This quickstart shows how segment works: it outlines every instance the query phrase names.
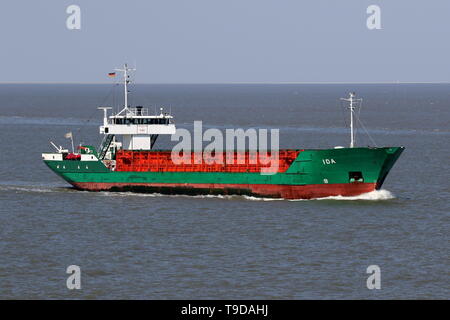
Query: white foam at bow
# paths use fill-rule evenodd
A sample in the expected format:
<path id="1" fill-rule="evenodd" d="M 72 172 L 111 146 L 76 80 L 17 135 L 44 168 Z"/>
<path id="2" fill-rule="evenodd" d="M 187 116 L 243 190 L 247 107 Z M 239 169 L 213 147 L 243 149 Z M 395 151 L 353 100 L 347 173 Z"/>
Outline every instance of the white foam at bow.
<path id="1" fill-rule="evenodd" d="M 350 196 L 346 197 L 342 196 L 333 196 L 315 199 L 318 200 L 385 200 L 394 199 L 395 197 L 390 191 L 381 189 L 383 190 L 377 190 L 366 193 L 356 196 Z"/>

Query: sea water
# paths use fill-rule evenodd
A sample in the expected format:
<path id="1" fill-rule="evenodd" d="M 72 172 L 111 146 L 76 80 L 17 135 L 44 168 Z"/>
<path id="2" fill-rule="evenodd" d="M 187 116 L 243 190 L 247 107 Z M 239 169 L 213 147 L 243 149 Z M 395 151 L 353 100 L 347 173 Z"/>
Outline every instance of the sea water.
<path id="1" fill-rule="evenodd" d="M 360 117 L 370 137 L 360 128 L 357 133 L 356 145 L 402 146 L 406 148 L 388 176 L 381 190 L 355 197 L 330 197 L 322 199 L 294 201 L 237 196 L 172 196 L 145 194 L 76 191 L 43 164 L 40 153 L 54 150 L 49 141 L 70 148 L 70 141 L 64 138 L 64 133 L 73 132 L 75 143 L 100 144 L 99 128 L 103 113 L 95 107 L 102 105 L 117 105 L 122 99 L 120 87 L 116 91 L 109 85 L 1 84 L 0 89 L 0 253 L 0 298 L 33 298 L 254 299 L 354 298 L 358 299 L 449 298 L 449 268 L 450 180 L 448 144 L 450 136 L 450 85 L 414 84 L 358 85 L 311 85 L 303 84 L 269 85 L 135 85 L 130 96 L 131 102 L 157 111 L 162 106 L 173 114 L 177 127 L 192 129 L 194 120 L 202 120 L 204 128 L 280 128 L 280 146 L 284 148 L 330 148 L 349 145 L 349 112 L 339 100 L 353 90 L 364 99 Z M 71 264 L 81 268 L 81 290 L 68 290 L 66 269 Z M 368 290 L 366 268 L 375 264 L 381 269 L 381 290 Z M 156 148 L 170 148 L 171 142 L 168 137 L 160 137 Z"/>

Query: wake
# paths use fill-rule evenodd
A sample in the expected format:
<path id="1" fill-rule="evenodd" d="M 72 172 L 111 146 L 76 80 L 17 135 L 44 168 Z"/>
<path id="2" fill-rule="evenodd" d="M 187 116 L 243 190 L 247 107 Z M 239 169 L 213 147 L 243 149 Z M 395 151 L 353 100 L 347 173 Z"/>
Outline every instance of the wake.
<path id="1" fill-rule="evenodd" d="M 386 200 L 394 199 L 395 197 L 390 191 L 381 189 L 383 190 L 377 190 L 366 193 L 356 196 L 350 196 L 346 197 L 342 196 L 333 196 L 314 199 L 317 200 L 367 200 L 371 201 Z"/>
<path id="2" fill-rule="evenodd" d="M 104 191 L 96 192 L 97 195 L 111 197 L 148 197 L 152 198 L 167 197 L 197 199 L 210 199 L 233 200 L 243 199 L 249 201 L 321 201 L 319 200 L 353 201 L 361 200 L 368 201 L 378 201 L 395 199 L 395 196 L 390 191 L 381 189 L 355 196 L 332 196 L 319 198 L 305 199 L 293 199 L 275 198 L 259 197 L 243 195 L 184 195 L 182 194 L 170 195 L 158 193 L 147 193 L 125 192 L 110 192 Z M 12 191 L 18 193 L 28 192 L 35 193 L 59 193 L 64 192 L 83 193 L 94 194 L 89 191 L 81 191 L 68 187 L 62 187 L 58 185 L 48 186 L 45 187 L 41 185 L 37 186 L 4 185 L 0 185 L 0 191 Z"/>

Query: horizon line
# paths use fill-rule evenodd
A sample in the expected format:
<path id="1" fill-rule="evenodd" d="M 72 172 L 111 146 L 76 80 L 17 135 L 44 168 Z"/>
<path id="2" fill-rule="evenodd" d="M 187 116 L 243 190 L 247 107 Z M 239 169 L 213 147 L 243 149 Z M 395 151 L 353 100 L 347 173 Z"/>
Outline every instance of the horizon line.
<path id="1" fill-rule="evenodd" d="M 132 82 L 132 84 L 145 85 L 226 85 L 241 84 L 262 85 L 267 84 L 271 85 L 294 84 L 450 84 L 450 81 L 376 81 L 370 82 L 364 81 L 360 82 L 346 81 L 341 82 L 337 81 L 315 81 L 311 82 L 293 81 L 267 82 L 237 81 L 235 82 Z M 100 81 L 96 82 L 88 81 L 84 82 L 74 81 L 8 81 L 0 81 L 0 85 L 3 84 L 76 84 L 90 84 L 94 85 L 99 84 L 103 85 L 108 84 L 122 84 L 122 82 L 104 82 Z"/>

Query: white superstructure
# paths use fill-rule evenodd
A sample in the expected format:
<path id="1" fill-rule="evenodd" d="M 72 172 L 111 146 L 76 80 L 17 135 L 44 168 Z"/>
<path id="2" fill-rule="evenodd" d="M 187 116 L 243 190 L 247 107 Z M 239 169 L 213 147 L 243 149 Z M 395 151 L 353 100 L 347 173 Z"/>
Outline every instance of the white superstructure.
<path id="1" fill-rule="evenodd" d="M 103 125 L 100 128 L 100 133 L 105 135 L 101 153 L 106 159 L 112 148 L 121 148 L 125 150 L 151 150 L 158 136 L 162 134 L 175 134 L 176 128 L 172 116 L 161 108 L 159 114 L 149 115 L 148 109 L 141 106 L 131 107 L 128 104 L 128 85 L 130 82 L 128 72 L 136 70 L 129 68 L 126 63 L 122 69 L 115 69 L 116 71 L 123 72 L 124 76 L 124 106 L 122 110 L 116 114 L 108 115 L 108 110 L 113 109 L 110 107 L 98 107 L 104 111 Z M 122 141 L 118 141 L 117 136 L 122 136 Z"/>
<path id="2" fill-rule="evenodd" d="M 171 115 L 160 108 L 159 114 L 150 115 L 147 108 L 141 106 L 131 107 L 128 104 L 128 86 L 130 82 L 129 72 L 136 69 L 128 68 L 126 63 L 122 69 L 115 69 L 115 71 L 123 72 L 124 90 L 124 102 L 123 109 L 117 113 L 108 115 L 109 110 L 113 107 L 99 107 L 104 113 L 103 124 L 99 127 L 100 133 L 104 135 L 103 140 L 97 153 L 94 149 L 81 145 L 75 150 L 73 143 L 73 137 L 72 132 L 66 133 L 65 138 L 70 138 L 72 143 L 72 152 L 62 147 L 50 142 L 56 150 L 56 152 L 42 154 L 43 159 L 47 161 L 60 161 L 65 160 L 88 161 L 96 161 L 101 160 L 109 169 L 114 170 L 115 166 L 115 154 L 118 149 L 131 150 L 151 150 L 159 135 L 166 134 L 172 135 L 176 133 L 176 128 Z"/>

